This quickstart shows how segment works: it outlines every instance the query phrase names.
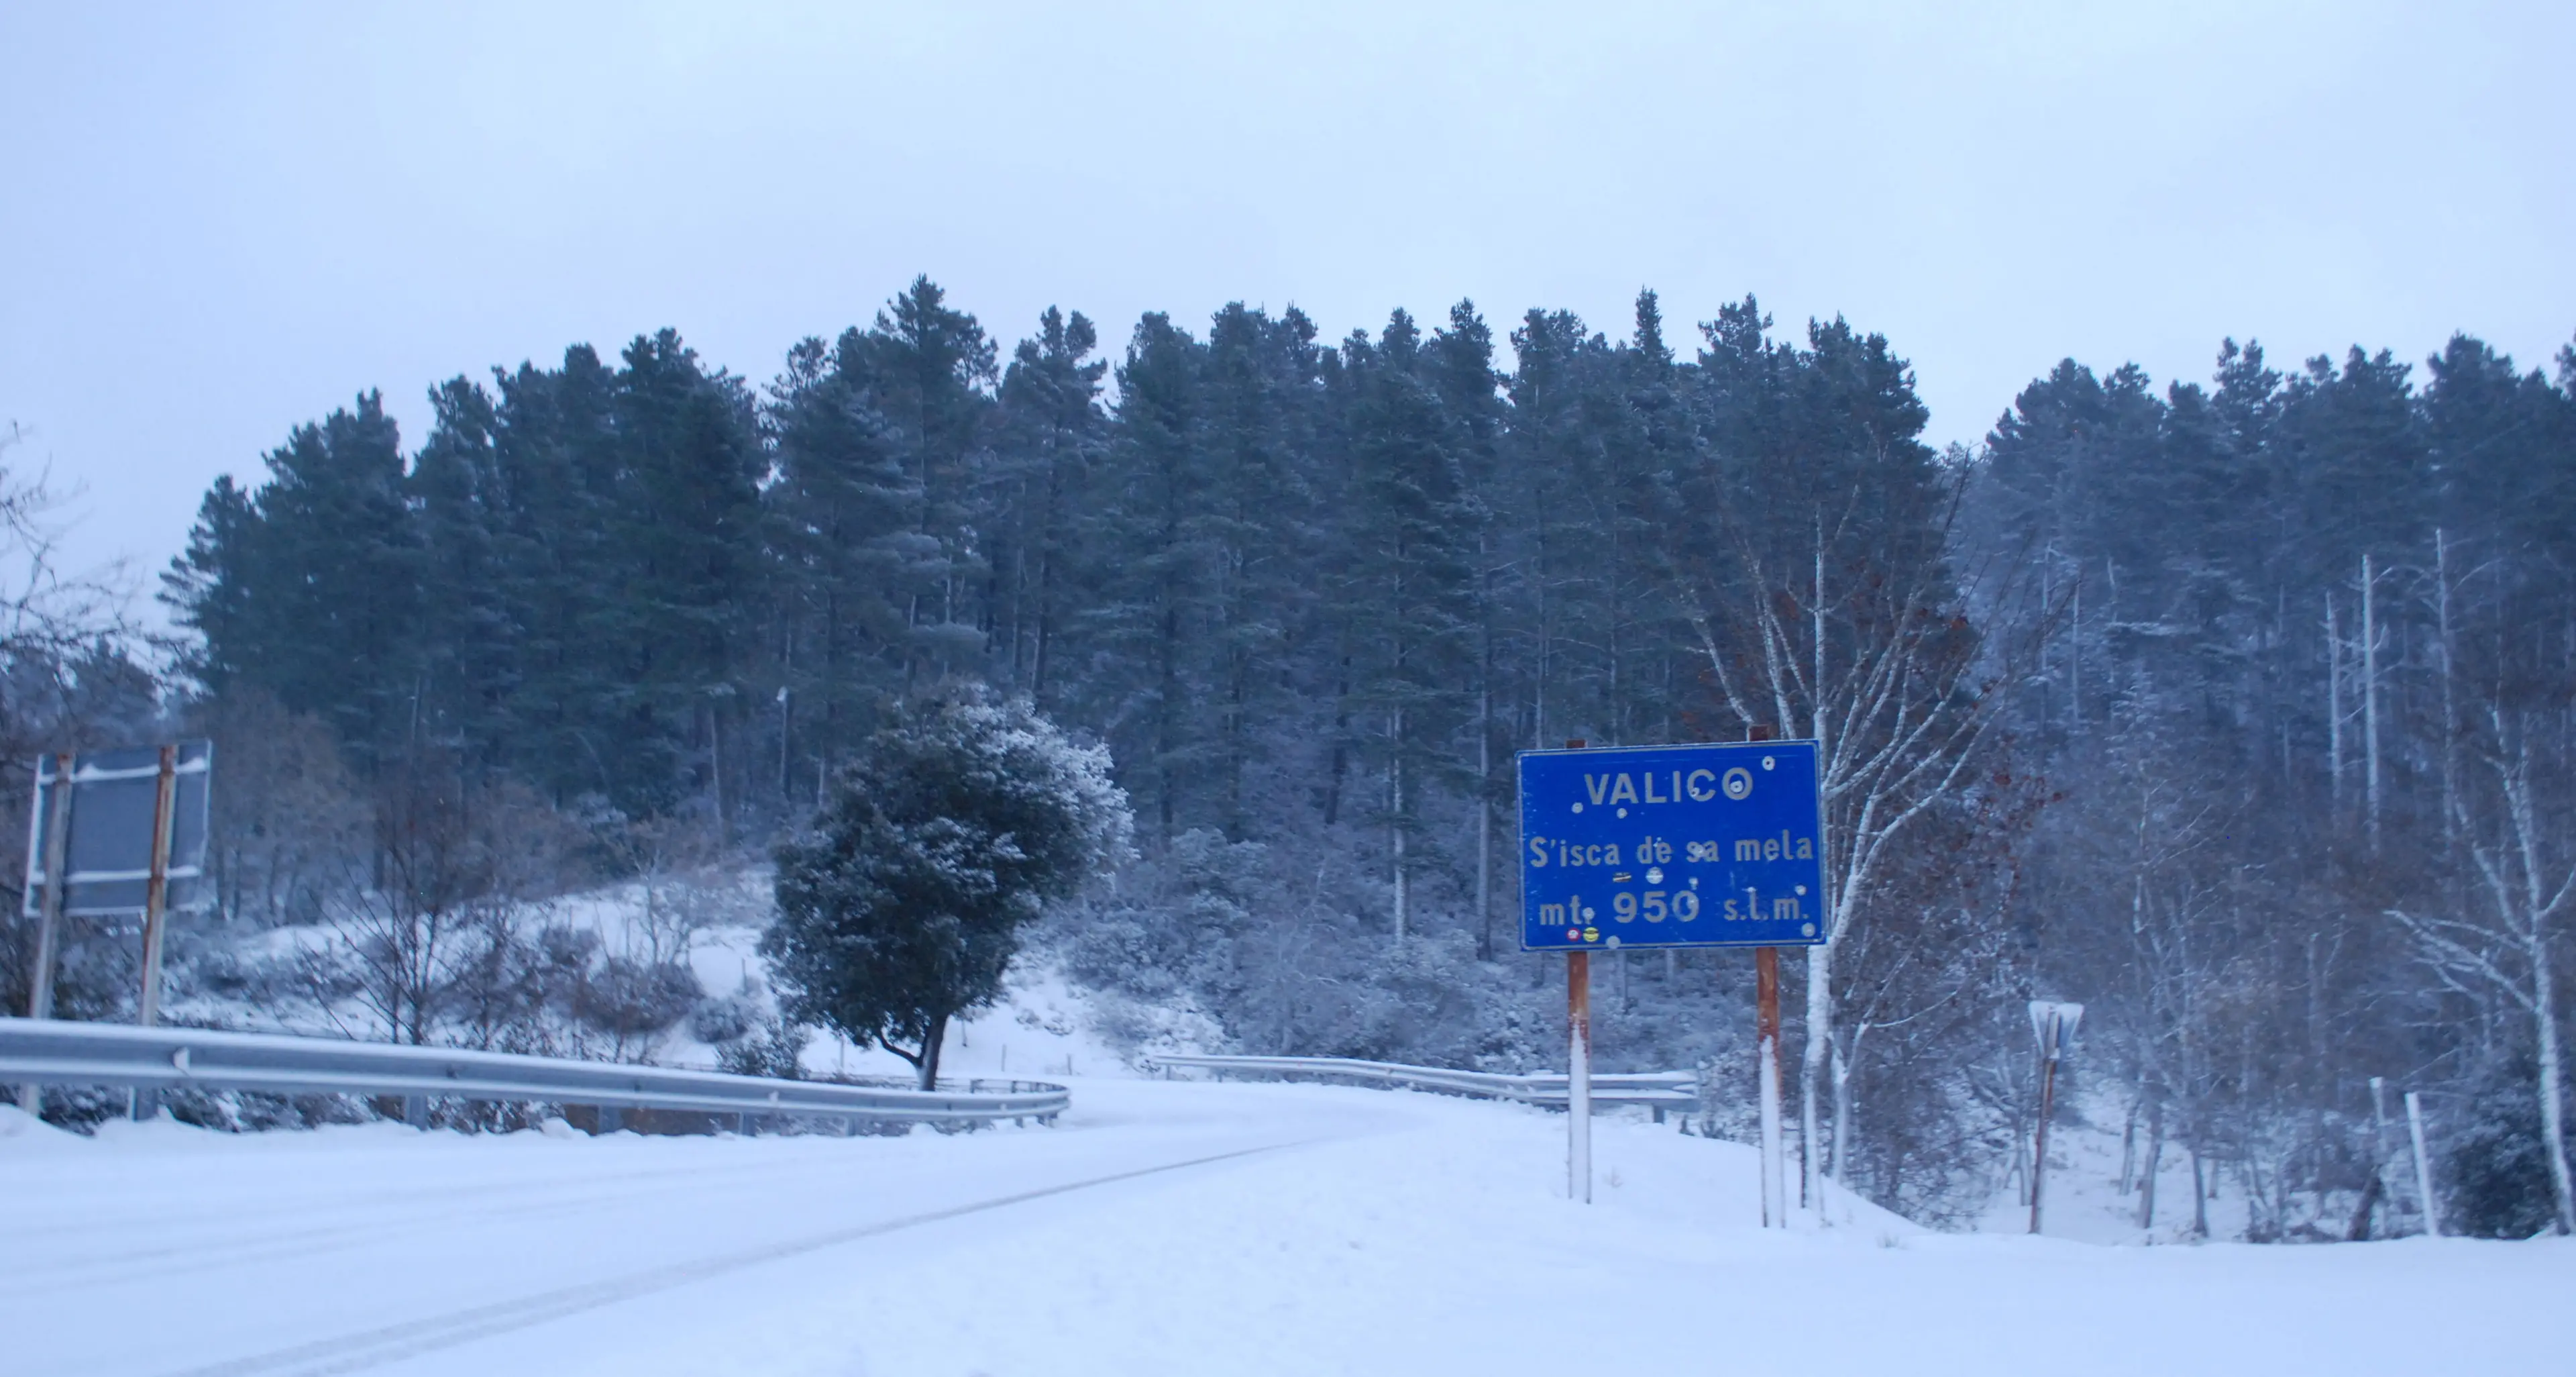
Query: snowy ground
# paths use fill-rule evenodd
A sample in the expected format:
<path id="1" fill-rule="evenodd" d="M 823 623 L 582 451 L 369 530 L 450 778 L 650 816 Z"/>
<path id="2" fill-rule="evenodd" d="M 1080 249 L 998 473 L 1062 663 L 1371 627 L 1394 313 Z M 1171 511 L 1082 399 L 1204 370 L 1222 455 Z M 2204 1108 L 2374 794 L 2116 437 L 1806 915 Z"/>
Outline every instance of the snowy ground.
<path id="1" fill-rule="evenodd" d="M 2576 1350 L 2576 1245 L 2420 1241 L 2329 1247 L 2112 1247 L 2057 1240 L 1928 1234 L 1861 1205 L 1830 1229 L 1756 1230 L 1752 1154 L 1631 1120 L 1599 1124 L 1597 1204 L 1564 1199 L 1561 1119 L 1510 1106 L 1357 1089 L 1076 1079 L 1075 1108 L 1058 1128 L 896 1138 L 468 1138 L 389 1126 L 229 1137 L 166 1125 L 115 1125 L 84 1141 L 0 1111 L 0 1172 L 11 1221 L 0 1237 L 0 1323 L 9 1374 L 742 1374 L 910 1377 L 1268 1373 L 2407 1373 L 2567 1371 Z"/>

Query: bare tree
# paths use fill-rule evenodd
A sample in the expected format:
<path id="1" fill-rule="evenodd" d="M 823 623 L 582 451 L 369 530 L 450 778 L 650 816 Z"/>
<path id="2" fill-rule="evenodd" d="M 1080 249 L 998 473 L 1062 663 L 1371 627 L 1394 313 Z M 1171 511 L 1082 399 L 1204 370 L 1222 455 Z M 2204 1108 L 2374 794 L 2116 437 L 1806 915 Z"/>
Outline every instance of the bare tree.
<path id="1" fill-rule="evenodd" d="M 54 492 L 44 471 L 28 475 L 11 467 L 11 457 L 28 439 L 15 423 L 0 426 L 0 902 L 7 906 L 0 928 L 21 939 L 0 944 L 0 984 L 8 1010 L 28 1010 L 36 962 L 34 933 L 17 933 L 31 785 L 29 762 L 40 752 L 125 743 L 121 738 L 147 729 L 160 712 L 157 685 L 135 657 L 142 645 L 126 612 L 131 592 L 118 565 L 83 574 L 66 574 L 58 561 L 63 495 Z M 114 1002 L 107 988 L 73 975 L 60 992 L 66 1012 Z M 115 964 L 64 947 L 56 969 L 75 973 Z"/>
<path id="2" fill-rule="evenodd" d="M 2548 786 L 2566 779 L 2570 763 L 2563 743 L 2548 733 L 2549 712 L 2489 704 L 2471 749 L 2484 771 L 2458 792 L 2457 830 L 2465 842 L 2478 899 L 2453 915 L 2390 909 L 2389 913 L 2413 938 L 2439 982 L 2463 994 L 2497 993 L 2531 1020 L 2537 1067 L 2535 1090 L 2558 1233 L 2576 1232 L 2576 1187 L 2572 1187 L 2564 1115 L 2566 1087 L 2552 954 L 2576 894 L 2576 848 L 2565 840 L 2572 817 Z"/>
<path id="3" fill-rule="evenodd" d="M 565 885 L 564 838 L 551 810 L 522 786 L 510 782 L 473 783 L 443 760 L 407 760 L 385 774 L 376 793 L 369 877 L 349 884 L 329 917 L 340 939 L 337 958 L 353 967 L 356 999 L 393 1041 L 417 1044 L 433 1041 L 443 1021 L 463 1002 L 487 1001 L 492 992 L 474 988 L 477 975 L 500 977 L 509 964 L 492 960 L 495 948 L 516 942 L 526 906 L 557 893 Z"/>
<path id="4" fill-rule="evenodd" d="M 214 811 L 210 858 L 220 911 L 229 918 L 265 927 L 319 921 L 354 874 L 362 873 L 368 845 L 368 802 L 342 760 L 338 744 L 320 718 L 288 712 L 271 694 L 245 684 L 202 706 L 194 725 L 213 739 L 222 769 L 220 807 Z"/>
<path id="5" fill-rule="evenodd" d="M 1900 844 L 1927 814 L 1971 785 L 1979 746 L 1996 716 L 1994 650 L 1967 619 L 1974 590 L 1951 565 L 1949 536 L 1968 471 L 1954 465 L 1945 490 L 1922 494 L 1937 507 L 1912 514 L 1914 528 L 1893 539 L 1879 529 L 1888 494 L 1855 486 L 1839 510 L 1815 516 L 1811 542 L 1793 564 L 1774 535 L 1745 520 L 1720 519 L 1724 558 L 1694 562 L 1689 617 L 1711 677 L 1736 719 L 1816 740 L 1824 808 L 1825 943 L 1808 948 L 1800 1111 L 1806 1198 L 1816 1200 L 1823 1166 L 1819 1118 L 1835 1036 L 1834 953 L 1865 917 Z"/>

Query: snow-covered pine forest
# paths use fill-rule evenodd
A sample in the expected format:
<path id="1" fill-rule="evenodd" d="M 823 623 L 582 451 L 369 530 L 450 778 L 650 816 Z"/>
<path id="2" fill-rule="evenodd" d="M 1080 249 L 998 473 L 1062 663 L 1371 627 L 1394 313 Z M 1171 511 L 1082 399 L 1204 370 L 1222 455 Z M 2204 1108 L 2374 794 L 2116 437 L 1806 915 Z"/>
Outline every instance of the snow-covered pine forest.
<path id="1" fill-rule="evenodd" d="M 743 992 L 705 988 L 676 955 L 737 876 L 806 822 L 827 778 L 894 700 L 957 677 L 983 680 L 1108 746 L 1136 812 L 1138 856 L 1111 882 L 1050 916 L 1031 955 L 1089 990 L 1104 1035 L 1133 1047 L 1186 1026 L 1230 1047 L 1521 1070 L 1561 1060 L 1562 965 L 1515 952 L 1513 752 L 1535 746 L 1818 736 L 1826 742 L 1836 942 L 1792 973 L 1789 1092 L 1808 1171 L 1930 1223 L 1975 1214 L 2023 1153 L 2035 1098 L 2025 999 L 2087 1004 L 2063 1102 L 2121 1141 L 2120 1183 L 2144 1221 L 2192 1220 L 2207 1201 L 2154 1196 L 2180 1158 L 2257 1241 L 2345 1236 L 2380 1158 L 2369 1080 L 2425 1092 L 2452 1228 L 2505 1236 L 2570 1225 L 2562 1052 L 2576 841 L 2576 350 L 2537 370 L 2464 337 L 2422 362 L 2364 351 L 2289 364 L 2230 341 L 2205 382 L 2071 359 L 2009 400 L 1977 447 L 1936 453 L 1899 345 L 1842 320 L 1781 329 L 1749 298 L 1676 328 L 1649 292 L 1613 331 L 1543 309 L 1495 323 L 1470 304 L 1329 341 L 1304 314 L 1230 306 L 1203 323 L 1147 314 L 1121 341 L 1055 310 L 1009 348 L 922 279 L 869 323 L 793 345 L 773 378 L 711 372 L 673 331 L 436 384 L 430 433 L 401 436 L 374 392 L 287 434 L 245 481 L 219 480 L 163 586 L 176 640 L 135 635 L 108 599 L 29 567 L 7 623 L 0 808 L 23 810 L 35 750 L 202 732 L 217 741 L 220 908 L 182 926 L 171 979 L 178 996 L 273 1012 L 299 1001 L 367 1011 L 370 1037 L 641 1057 L 685 1019 L 751 1069 L 798 1040 Z M 1749 1090 L 1750 958 L 1641 953 L 1596 963 L 1599 1056 L 1610 1069 L 1710 1064 Z M 542 920 L 545 901 L 614 882 L 660 895 L 664 937 L 618 945 Z M 127 938 L 91 931 L 68 949 L 59 997 L 67 1017 L 118 1018 L 132 982 Z M 44 493 L 20 482 L 6 510 L 22 554 L 42 552 Z M 0 992 L 22 1005 L 27 942 L 0 942 Z M 25 818 L 0 816 L 12 915 Z"/>

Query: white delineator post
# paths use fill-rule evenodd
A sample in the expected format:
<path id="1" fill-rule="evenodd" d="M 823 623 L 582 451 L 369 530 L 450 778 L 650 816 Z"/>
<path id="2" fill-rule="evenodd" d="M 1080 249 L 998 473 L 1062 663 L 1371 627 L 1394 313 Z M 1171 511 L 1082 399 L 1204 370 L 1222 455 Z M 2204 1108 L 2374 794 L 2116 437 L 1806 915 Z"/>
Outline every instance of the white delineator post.
<path id="1" fill-rule="evenodd" d="M 2426 1232 L 2428 1236 L 2437 1237 L 2441 1235 L 2418 1092 L 2408 1091 L 2404 1098 L 2408 1119 L 2412 1153 Z"/>
<path id="2" fill-rule="evenodd" d="M 1589 1126 L 1591 1116 L 1589 975 L 1587 950 L 1567 952 L 1569 1033 L 1568 1113 L 1569 1117 L 1569 1199 L 1590 1204 L 1592 1179 Z"/>

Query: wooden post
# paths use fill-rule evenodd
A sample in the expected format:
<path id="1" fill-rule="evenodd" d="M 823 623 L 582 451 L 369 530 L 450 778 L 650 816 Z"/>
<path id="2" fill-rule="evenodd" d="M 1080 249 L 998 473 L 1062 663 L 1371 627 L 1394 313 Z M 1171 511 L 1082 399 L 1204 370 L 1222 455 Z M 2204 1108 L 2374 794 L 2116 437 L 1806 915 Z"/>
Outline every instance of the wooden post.
<path id="1" fill-rule="evenodd" d="M 142 981 L 137 1023 L 147 1028 L 156 1024 L 159 1008 L 161 966 L 169 865 L 174 817 L 176 745 L 163 745 L 160 749 L 143 934 Z"/>
<path id="2" fill-rule="evenodd" d="M 160 747 L 141 956 L 142 971 L 137 1024 L 148 1028 L 158 1023 L 168 875 L 175 809 L 176 745 L 166 744 Z M 158 1111 L 157 1091 L 139 1088 L 132 1093 L 130 1116 L 137 1121 L 151 1119 Z"/>
<path id="3" fill-rule="evenodd" d="M 2030 1216 L 2028 1232 L 2034 1236 L 2041 1232 L 2042 1200 L 2050 1122 L 2053 1115 L 2053 1081 L 2058 1058 L 2052 1042 L 2043 1053 L 2040 1104 L 2030 1182 Z"/>
<path id="4" fill-rule="evenodd" d="M 2084 1006 L 2076 1003 L 2033 1000 L 2028 1006 L 2041 1057 L 2041 1078 L 2039 1108 L 2030 1178 L 2030 1233 L 2035 1235 L 2041 1232 L 2049 1130 L 2053 1116 L 2055 1072 L 2068 1042 L 2080 1024 Z"/>

